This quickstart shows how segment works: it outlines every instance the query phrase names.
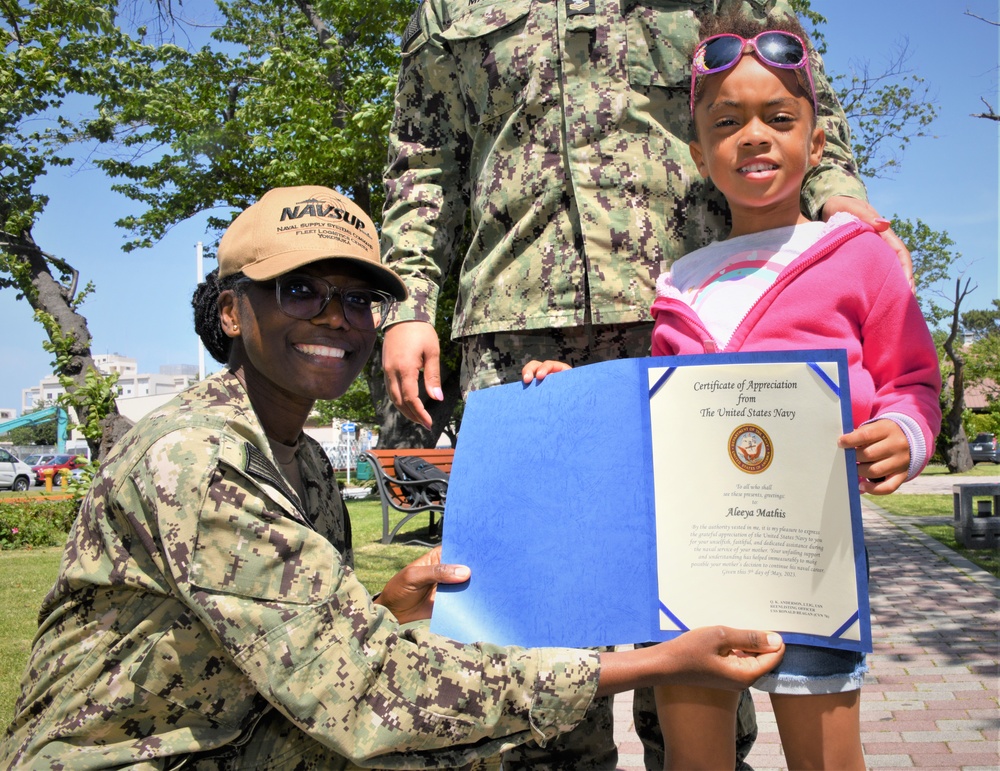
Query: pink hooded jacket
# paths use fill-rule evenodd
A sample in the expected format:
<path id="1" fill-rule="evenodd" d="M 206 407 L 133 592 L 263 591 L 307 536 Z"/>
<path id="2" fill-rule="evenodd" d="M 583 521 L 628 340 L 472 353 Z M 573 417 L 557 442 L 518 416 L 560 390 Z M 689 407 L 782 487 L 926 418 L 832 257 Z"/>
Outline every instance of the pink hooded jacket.
<path id="1" fill-rule="evenodd" d="M 925 321 L 892 249 L 867 225 L 856 220 L 832 230 L 784 270 L 738 325 L 725 351 L 770 351 L 842 348 L 847 350 L 854 426 L 890 413 L 899 413 L 913 419 L 921 429 L 926 457 L 930 457 L 941 422 L 939 395 L 941 383 L 937 353 Z M 676 291 L 661 279 L 652 311 L 654 321 L 652 356 L 718 353 L 718 346 L 693 309 L 671 293 Z M 911 469 L 911 478 L 922 469 Z"/>

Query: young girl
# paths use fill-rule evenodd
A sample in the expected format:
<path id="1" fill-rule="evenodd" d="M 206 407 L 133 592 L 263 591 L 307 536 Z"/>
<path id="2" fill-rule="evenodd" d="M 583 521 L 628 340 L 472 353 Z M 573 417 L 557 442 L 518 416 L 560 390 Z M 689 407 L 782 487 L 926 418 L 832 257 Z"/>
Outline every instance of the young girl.
<path id="1" fill-rule="evenodd" d="M 729 238 L 683 257 L 660 280 L 654 307 L 653 355 L 672 355 L 713 351 L 797 349 L 844 347 L 848 351 L 855 430 L 840 439 L 841 446 L 856 448 L 862 491 L 886 495 L 924 468 L 940 420 L 938 358 L 922 315 L 892 252 L 868 226 L 850 217 L 836 217 L 829 223 L 808 222 L 798 207 L 804 174 L 821 158 L 825 134 L 816 126 L 815 103 L 803 32 L 754 30 L 741 21 L 712 30 L 694 51 L 691 100 L 696 139 L 689 144 L 696 166 L 726 195 L 734 223 Z M 859 692 L 865 667 L 862 654 L 809 646 L 790 646 L 781 665 L 754 686 L 769 692 L 789 768 L 863 769 Z M 731 768 L 734 758 L 725 738 L 731 730 L 737 701 L 721 691 L 681 686 L 658 689 L 657 703 L 672 768 Z"/>
<path id="2" fill-rule="evenodd" d="M 658 282 L 652 349 L 653 356 L 760 350 L 843 348 L 847 350 L 855 430 L 839 438 L 840 447 L 856 449 L 862 493 L 889 494 L 924 468 L 940 423 L 938 362 L 924 319 L 894 254 L 872 228 L 848 215 L 837 215 L 827 223 L 809 221 L 799 210 L 803 177 L 822 155 L 825 134 L 816 126 L 814 93 L 803 30 L 791 19 L 782 31 L 728 17 L 710 20 L 694 56 L 690 99 L 696 137 L 689 147 L 699 171 L 724 193 L 732 212 L 730 236 L 683 257 Z M 866 668 L 862 654 L 802 645 L 788 645 L 783 662 L 754 686 L 769 692 L 789 769 L 863 769 L 859 691 Z M 734 767 L 733 732 L 738 695 L 701 687 L 671 686 L 657 689 L 657 709 L 667 745 L 667 768 L 725 769 Z M 523 369 L 526 381 L 566 367 L 554 362 L 530 363 Z"/>

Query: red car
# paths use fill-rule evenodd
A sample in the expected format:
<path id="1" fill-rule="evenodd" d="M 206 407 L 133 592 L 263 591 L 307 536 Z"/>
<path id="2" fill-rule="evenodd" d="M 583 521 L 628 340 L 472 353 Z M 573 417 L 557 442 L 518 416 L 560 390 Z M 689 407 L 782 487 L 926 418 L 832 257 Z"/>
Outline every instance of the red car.
<path id="1" fill-rule="evenodd" d="M 36 484 L 41 485 L 45 483 L 45 476 L 41 473 L 46 469 L 53 469 L 53 485 L 58 486 L 62 484 L 63 475 L 61 472 L 62 468 L 68 471 L 87 465 L 87 459 L 83 456 L 64 454 L 60 454 L 55 456 L 43 464 L 32 466 Z"/>

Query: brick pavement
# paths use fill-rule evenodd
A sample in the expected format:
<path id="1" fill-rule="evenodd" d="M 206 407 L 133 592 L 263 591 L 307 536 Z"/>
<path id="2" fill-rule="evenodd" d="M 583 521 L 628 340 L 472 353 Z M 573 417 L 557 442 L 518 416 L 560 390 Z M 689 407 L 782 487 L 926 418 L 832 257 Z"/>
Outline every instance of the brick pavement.
<path id="1" fill-rule="evenodd" d="M 869 769 L 930 768 L 993 771 L 1000 769 L 1000 697 L 998 693 L 1000 649 L 1000 581 L 927 536 L 903 518 L 893 517 L 864 499 L 863 521 L 870 558 L 870 598 L 874 647 L 862 696 L 862 738 Z M 767 696 L 755 693 L 760 735 L 748 759 L 755 771 L 768 771 L 786 768 Z M 632 728 L 631 699 L 628 694 L 616 698 L 615 712 L 621 771 L 643 771 L 641 748 Z"/>

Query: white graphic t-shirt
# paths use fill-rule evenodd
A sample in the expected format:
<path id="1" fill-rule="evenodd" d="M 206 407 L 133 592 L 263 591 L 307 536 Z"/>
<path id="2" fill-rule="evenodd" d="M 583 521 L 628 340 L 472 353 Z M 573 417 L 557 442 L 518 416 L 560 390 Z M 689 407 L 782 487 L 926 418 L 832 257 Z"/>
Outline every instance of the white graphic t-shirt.
<path id="1" fill-rule="evenodd" d="M 772 285 L 782 271 L 819 240 L 829 230 L 845 222 L 838 214 L 828 222 L 812 222 L 750 234 L 712 243 L 681 258 L 658 280 L 658 295 L 678 298 L 695 310 L 716 342 L 719 350 L 724 350 L 738 325 L 757 301 Z"/>

